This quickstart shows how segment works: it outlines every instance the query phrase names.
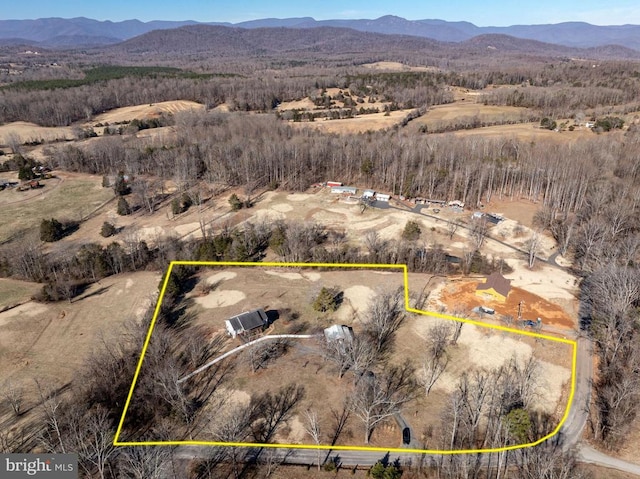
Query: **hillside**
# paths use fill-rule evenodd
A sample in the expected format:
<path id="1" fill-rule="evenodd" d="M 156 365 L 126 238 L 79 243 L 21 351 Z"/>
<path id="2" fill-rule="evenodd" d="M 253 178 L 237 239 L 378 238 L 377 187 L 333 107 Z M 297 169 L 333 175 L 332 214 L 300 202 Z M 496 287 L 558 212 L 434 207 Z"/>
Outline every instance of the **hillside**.
<path id="1" fill-rule="evenodd" d="M 567 47 L 531 40 L 525 40 L 500 34 L 489 34 L 477 36 L 460 43 L 443 42 L 407 35 L 392 35 L 359 31 L 351 29 L 334 27 L 320 27 L 307 29 L 278 27 L 248 29 L 219 26 L 193 25 L 171 30 L 156 30 L 107 48 L 107 52 L 145 55 L 156 54 L 208 54 L 222 57 L 257 56 L 300 53 L 333 55 L 363 53 L 385 55 L 399 52 L 428 55 L 434 57 L 472 55 L 483 53 L 495 55 L 534 55 L 542 57 L 575 57 L 598 58 L 640 58 L 640 52 L 620 47 L 601 47 L 597 49 L 584 49 Z"/>
<path id="2" fill-rule="evenodd" d="M 173 29 L 189 25 L 217 25 L 248 29 L 265 28 L 312 28 L 323 27 L 346 28 L 364 32 L 413 36 L 448 42 L 462 42 L 479 35 L 490 34 L 499 34 L 571 47 L 585 48 L 615 45 L 640 50 L 640 25 L 599 26 L 581 22 L 567 22 L 555 24 L 529 25 L 515 25 L 503 27 L 486 26 L 480 27 L 465 21 L 451 22 L 435 19 L 408 20 L 394 15 L 386 15 L 375 19 L 332 19 L 318 21 L 311 17 L 289 18 L 264 18 L 232 24 L 227 22 L 216 22 L 202 23 L 190 20 L 184 21 L 158 21 L 142 22 L 138 20 L 128 20 L 119 22 L 101 21 L 81 17 L 68 19 L 58 18 L 44 18 L 32 20 L 0 20 L 0 43 L 9 39 L 20 39 L 24 42 L 46 46 L 65 47 L 70 46 L 105 45 L 127 40 L 155 30 Z"/>

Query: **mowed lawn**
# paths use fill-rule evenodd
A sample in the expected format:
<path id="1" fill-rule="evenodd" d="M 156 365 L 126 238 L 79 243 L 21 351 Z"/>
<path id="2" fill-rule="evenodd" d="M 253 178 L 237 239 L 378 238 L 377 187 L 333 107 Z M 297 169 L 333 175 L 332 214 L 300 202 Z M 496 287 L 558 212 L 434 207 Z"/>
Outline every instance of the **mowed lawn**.
<path id="1" fill-rule="evenodd" d="M 42 219 L 73 220 L 78 221 L 93 211 L 99 206 L 113 196 L 113 189 L 101 187 L 101 178 L 96 176 L 83 175 L 79 177 L 66 177 L 56 187 L 54 182 L 46 182 L 41 194 L 31 198 L 2 205 L 0 209 L 0 243 L 21 232 L 33 228 L 38 227 Z M 0 195 L 8 195 L 15 196 L 16 200 L 20 200 L 21 193 L 13 190 L 0 191 Z"/>

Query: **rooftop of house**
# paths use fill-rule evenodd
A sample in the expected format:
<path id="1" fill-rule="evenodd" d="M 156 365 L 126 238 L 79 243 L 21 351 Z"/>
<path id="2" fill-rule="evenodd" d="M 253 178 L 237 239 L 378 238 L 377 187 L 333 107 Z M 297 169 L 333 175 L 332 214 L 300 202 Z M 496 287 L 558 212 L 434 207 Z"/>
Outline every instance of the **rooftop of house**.
<path id="1" fill-rule="evenodd" d="M 353 340 L 353 330 L 351 327 L 343 325 L 332 325 L 331 327 L 324 329 L 324 334 L 327 341 L 336 341 Z"/>
<path id="2" fill-rule="evenodd" d="M 479 284 L 476 288 L 477 291 L 483 291 L 493 289 L 498 293 L 506 297 L 510 291 L 511 288 L 510 283 L 511 280 L 504 278 L 501 274 L 497 272 L 492 272 L 486 279 L 485 283 Z"/>
<path id="3" fill-rule="evenodd" d="M 267 316 L 263 309 L 258 308 L 250 311 L 244 312 L 228 319 L 229 322 L 235 331 L 246 331 L 258 328 L 264 326 L 268 320 Z"/>

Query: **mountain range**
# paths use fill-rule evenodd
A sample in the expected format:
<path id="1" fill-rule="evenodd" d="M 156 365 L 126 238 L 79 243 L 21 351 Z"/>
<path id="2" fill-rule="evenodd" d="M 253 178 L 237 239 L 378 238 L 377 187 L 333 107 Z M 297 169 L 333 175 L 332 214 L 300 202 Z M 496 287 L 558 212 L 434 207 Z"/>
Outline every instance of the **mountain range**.
<path id="1" fill-rule="evenodd" d="M 347 28 L 363 32 L 414 36 L 445 42 L 463 42 L 482 35 L 495 34 L 577 48 L 586 48 L 616 45 L 640 51 L 640 25 L 600 26 L 579 22 L 539 25 L 516 25 L 504 27 L 480 27 L 468 22 L 450 22 L 442 20 L 409 20 L 396 16 L 389 15 L 374 19 L 334 20 L 318 20 L 308 17 L 277 19 L 269 18 L 236 23 L 216 22 L 205 23 L 193 21 L 158 21 L 142 22 L 138 20 L 128 20 L 119 22 L 101 21 L 81 17 L 68 19 L 58 18 L 45 18 L 33 20 L 0 20 L 0 44 L 28 44 L 46 47 L 71 47 L 116 44 L 155 30 L 173 29 L 191 25 L 213 25 L 248 29 L 281 27 L 299 29 L 322 27 Z"/>
<path id="2" fill-rule="evenodd" d="M 171 59 L 187 54 L 203 54 L 219 57 L 256 57 L 271 56 L 303 59 L 321 55 L 347 55 L 352 60 L 359 54 L 359 59 L 379 57 L 383 51 L 388 59 L 397 54 L 424 56 L 427 51 L 430 59 L 445 58 L 452 60 L 464 57 L 471 58 L 496 58 L 506 55 L 539 55 L 548 57 L 607 59 L 640 59 L 640 51 L 616 45 L 586 48 L 569 47 L 513 37 L 501 34 L 482 34 L 460 42 L 447 42 L 407 35 L 372 33 L 346 28 L 325 26 L 308 29 L 276 27 L 243 28 L 214 25 L 190 25 L 170 30 L 155 30 L 114 45 L 102 47 L 102 53 L 135 55 L 150 58 L 164 55 Z"/>

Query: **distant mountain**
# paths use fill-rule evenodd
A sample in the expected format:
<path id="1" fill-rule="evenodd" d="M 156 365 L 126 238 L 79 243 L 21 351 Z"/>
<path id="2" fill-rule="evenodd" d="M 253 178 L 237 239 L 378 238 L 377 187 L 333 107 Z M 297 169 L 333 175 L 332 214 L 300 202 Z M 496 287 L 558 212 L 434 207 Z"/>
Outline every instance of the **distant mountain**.
<path id="1" fill-rule="evenodd" d="M 173 29 L 181 26 L 198 24 L 194 21 L 160 21 L 142 22 L 138 20 L 130 20 L 119 22 L 99 21 L 82 17 L 69 19 L 57 18 L 46 18 L 34 20 L 0 20 L 0 39 L 19 38 L 32 43 L 50 46 L 70 46 L 104 44 L 116 43 L 158 29 Z"/>
<path id="2" fill-rule="evenodd" d="M 363 53 L 428 52 L 432 55 L 441 56 L 452 54 L 479 53 L 501 55 L 521 54 L 559 57 L 626 58 L 640 59 L 640 52 L 617 46 L 611 47 L 597 47 L 602 50 L 592 49 L 582 49 L 545 43 L 533 40 L 520 39 L 500 34 L 484 34 L 458 43 L 446 42 L 406 35 L 381 34 L 337 27 L 295 28 L 256 28 L 252 29 L 220 26 L 193 25 L 171 30 L 156 30 L 106 48 L 108 52 L 148 55 L 200 54 L 204 53 L 221 57 L 237 57 L 275 55 L 284 53 L 311 54 L 350 54 Z"/>
<path id="3" fill-rule="evenodd" d="M 416 36 L 447 42 L 463 42 L 479 35 L 490 34 L 502 34 L 514 37 L 579 48 L 602 47 L 608 45 L 618 45 L 640 51 L 640 25 L 598 26 L 580 22 L 571 22 L 543 25 L 517 25 L 505 27 L 480 27 L 468 22 L 450 22 L 434 19 L 408 20 L 390 14 L 376 19 L 318 20 L 309 17 L 277 19 L 269 18 L 249 21 L 233 24 L 221 22 L 203 23 L 192 21 L 160 21 L 142 22 L 134 19 L 120 22 L 99 21 L 81 17 L 72 19 L 48 18 L 33 20 L 0 20 L 0 41 L 10 39 L 21 39 L 46 46 L 62 46 L 107 44 L 127 40 L 154 30 L 165 30 L 196 24 L 230 26 L 247 29 L 264 28 L 307 28 L 328 27 L 347 28 L 363 32 Z"/>
<path id="4" fill-rule="evenodd" d="M 107 48 L 109 51 L 133 54 L 207 53 L 218 56 L 241 56 L 296 52 L 305 52 L 331 54 L 356 52 L 360 53 L 385 51 L 389 52 L 411 50 L 432 49 L 438 47 L 441 43 L 430 39 L 395 35 L 386 35 L 332 27 L 319 27 L 311 29 L 289 28 L 258 28 L 252 29 L 202 25 L 194 25 L 171 30 L 156 30 Z"/>

